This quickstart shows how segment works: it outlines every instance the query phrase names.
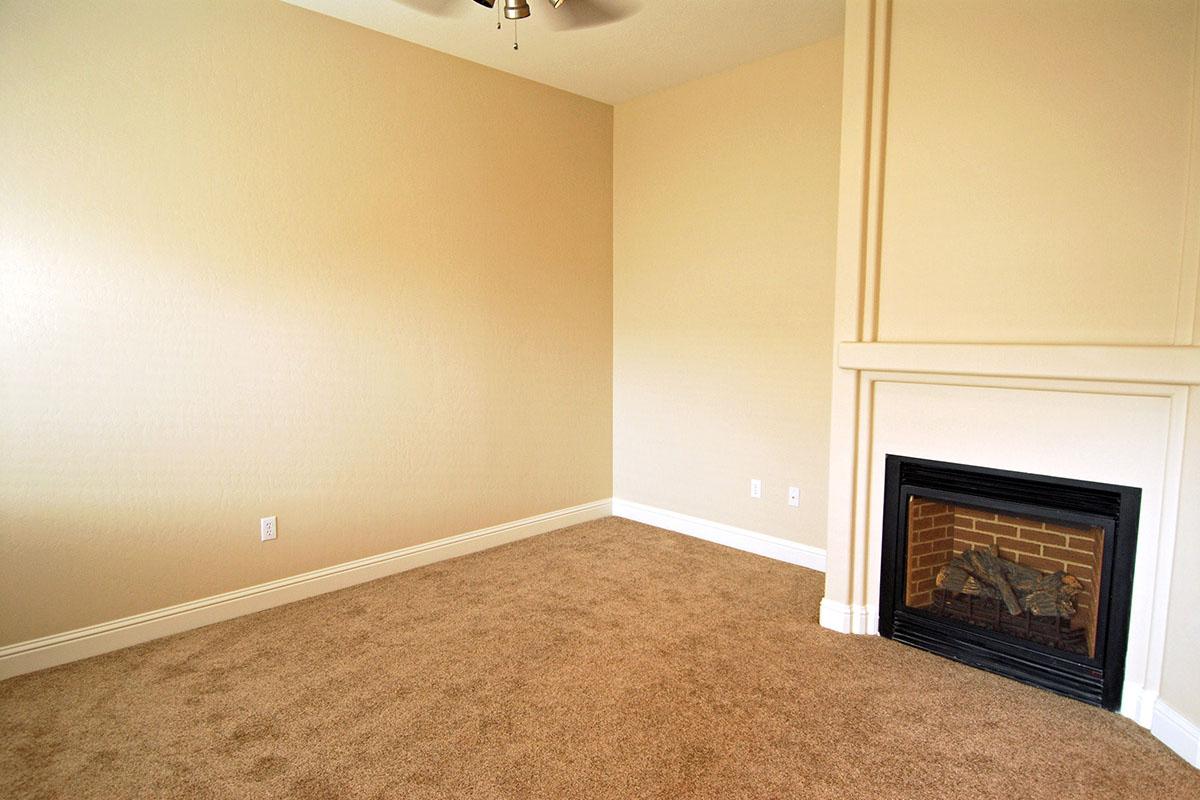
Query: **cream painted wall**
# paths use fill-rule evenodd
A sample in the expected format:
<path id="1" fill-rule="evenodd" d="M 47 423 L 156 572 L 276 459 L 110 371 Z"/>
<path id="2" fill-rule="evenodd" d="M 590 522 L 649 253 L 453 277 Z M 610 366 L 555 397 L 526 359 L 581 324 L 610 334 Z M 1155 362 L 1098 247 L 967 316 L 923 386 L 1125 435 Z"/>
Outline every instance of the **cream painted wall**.
<path id="1" fill-rule="evenodd" d="M 1164 344 L 1173 342 L 1184 244 L 1195 26 L 1192 0 L 1088 0 L 1084 1 L 1004 0 L 970 4 L 955 0 L 894 0 L 889 64 L 878 339 L 896 341 Z"/>
<path id="2" fill-rule="evenodd" d="M 180 2 L 9 2 L 0 6 L 0 568 L 0 645 L 94 623 L 611 495 L 611 108 L 284 4 L 246 0 Z M 258 517 L 279 515 L 279 541 L 259 544 Z"/>
<path id="3" fill-rule="evenodd" d="M 841 39 L 815 44 L 617 106 L 614 137 L 614 492 L 617 497 L 823 547 L 827 475 L 829 388 L 840 107 Z M 803 486 L 800 510 L 786 506 L 787 486 Z M 749 498 L 749 480 L 762 479 L 763 499 Z"/>

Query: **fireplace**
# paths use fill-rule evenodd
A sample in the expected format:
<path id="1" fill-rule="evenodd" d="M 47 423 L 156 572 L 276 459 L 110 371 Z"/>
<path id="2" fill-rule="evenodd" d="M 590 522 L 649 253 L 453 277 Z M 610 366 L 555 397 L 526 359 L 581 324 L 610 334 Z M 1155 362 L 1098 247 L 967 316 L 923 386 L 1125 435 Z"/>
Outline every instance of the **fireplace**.
<path id="1" fill-rule="evenodd" d="M 1141 489 L 890 455 L 886 458 L 880 610 L 881 635 L 1111 710 L 1120 706 Z"/>

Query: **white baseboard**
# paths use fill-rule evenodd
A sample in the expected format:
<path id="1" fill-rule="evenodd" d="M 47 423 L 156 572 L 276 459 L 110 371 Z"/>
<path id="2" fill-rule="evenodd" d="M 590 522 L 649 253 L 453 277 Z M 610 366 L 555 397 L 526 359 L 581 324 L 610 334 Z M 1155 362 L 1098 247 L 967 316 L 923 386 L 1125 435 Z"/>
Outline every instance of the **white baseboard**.
<path id="1" fill-rule="evenodd" d="M 852 632 L 852 627 L 853 608 L 848 604 L 833 601 L 828 598 L 823 598 L 820 603 L 819 610 L 819 624 L 823 627 L 846 635 Z"/>
<path id="2" fill-rule="evenodd" d="M 1153 717 L 1150 727 L 1152 734 L 1194 767 L 1200 768 L 1200 727 L 1183 716 L 1159 699 L 1154 704 Z"/>
<path id="3" fill-rule="evenodd" d="M 1126 680 L 1122 687 L 1122 701 L 1119 713 L 1145 728 L 1151 728 L 1158 698 L 1157 691 L 1145 687 L 1141 682 L 1133 680 Z"/>
<path id="4" fill-rule="evenodd" d="M 702 539 L 729 547 L 823 572 L 826 565 L 826 555 L 823 549 L 760 533 L 630 501 L 614 498 L 612 502 L 612 515 Z"/>
<path id="5" fill-rule="evenodd" d="M 59 665 L 343 588 L 451 558 L 465 555 L 517 540 L 610 515 L 612 502 L 606 499 L 554 511 L 405 548 L 218 595 L 0 648 L 0 679 Z"/>
<path id="6" fill-rule="evenodd" d="M 823 598 L 820 604 L 819 621 L 821 626 L 840 633 L 870 635 L 878 635 L 878 614 L 864 606 L 846 604 Z"/>
<path id="7" fill-rule="evenodd" d="M 822 572 L 825 567 L 825 551 L 810 546 L 629 501 L 614 499 L 596 501 L 481 529 L 190 602 L 0 648 L 0 680 L 100 654 L 431 564 L 606 516 L 618 516 Z M 1200 768 L 1200 727 L 1159 699 L 1137 704 L 1137 712 L 1121 711 L 1140 722 L 1148 716 L 1152 734 L 1194 767 Z M 820 605 L 820 625 L 842 633 L 876 634 L 875 616 L 866 608 L 823 599 Z"/>

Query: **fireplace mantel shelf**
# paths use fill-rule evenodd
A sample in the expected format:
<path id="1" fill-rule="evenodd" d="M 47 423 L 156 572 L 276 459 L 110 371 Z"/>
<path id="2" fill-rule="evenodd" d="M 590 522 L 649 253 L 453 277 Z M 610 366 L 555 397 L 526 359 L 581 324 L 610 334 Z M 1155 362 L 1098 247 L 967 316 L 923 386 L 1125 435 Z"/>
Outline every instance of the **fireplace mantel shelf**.
<path id="1" fill-rule="evenodd" d="M 838 366 L 844 369 L 886 373 L 912 373 L 1125 382 L 1179 385 L 1200 385 L 1200 346 L 1136 346 L 924 343 L 876 342 L 842 342 L 838 349 Z"/>

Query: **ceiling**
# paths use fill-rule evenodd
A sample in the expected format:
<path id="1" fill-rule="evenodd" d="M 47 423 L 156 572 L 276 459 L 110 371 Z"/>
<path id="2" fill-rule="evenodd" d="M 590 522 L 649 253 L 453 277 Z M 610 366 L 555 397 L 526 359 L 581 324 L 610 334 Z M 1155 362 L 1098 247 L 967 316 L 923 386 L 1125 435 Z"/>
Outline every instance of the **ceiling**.
<path id="1" fill-rule="evenodd" d="M 512 49 L 512 23 L 505 22 L 503 31 L 496 31 L 496 12 L 468 0 L 284 0 L 295 5 L 613 105 L 660 89 L 840 34 L 844 15 L 842 0 L 566 0 L 578 3 L 586 2 L 631 14 L 614 23 L 575 30 L 555 30 L 549 0 L 529 0 L 533 15 L 519 23 L 520 51 Z M 445 17 L 417 9 L 446 8 Z"/>

